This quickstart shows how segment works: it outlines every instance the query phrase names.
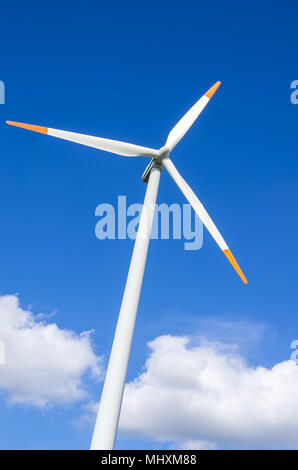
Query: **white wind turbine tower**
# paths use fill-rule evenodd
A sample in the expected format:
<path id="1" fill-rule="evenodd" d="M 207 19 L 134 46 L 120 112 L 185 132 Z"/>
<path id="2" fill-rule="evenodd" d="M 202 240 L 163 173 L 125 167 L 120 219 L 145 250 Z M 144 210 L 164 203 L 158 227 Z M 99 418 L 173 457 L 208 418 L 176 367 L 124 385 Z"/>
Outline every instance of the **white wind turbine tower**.
<path id="1" fill-rule="evenodd" d="M 112 450 L 114 446 L 120 413 L 128 363 L 142 284 L 150 237 L 161 172 L 162 168 L 166 169 L 191 205 L 203 223 L 245 284 L 247 283 L 246 279 L 235 259 L 217 228 L 202 204 L 189 186 L 179 173 L 169 157 L 170 153 L 183 137 L 205 107 L 221 83 L 217 82 L 198 100 L 173 128 L 169 134 L 165 145 L 158 150 L 123 142 L 44 127 L 8 121 L 8 124 L 39 132 L 116 154 L 131 157 L 145 156 L 150 157 L 151 161 L 144 172 L 142 180 L 148 183 L 144 203 L 125 288 L 106 375 L 91 445 L 91 449 Z"/>

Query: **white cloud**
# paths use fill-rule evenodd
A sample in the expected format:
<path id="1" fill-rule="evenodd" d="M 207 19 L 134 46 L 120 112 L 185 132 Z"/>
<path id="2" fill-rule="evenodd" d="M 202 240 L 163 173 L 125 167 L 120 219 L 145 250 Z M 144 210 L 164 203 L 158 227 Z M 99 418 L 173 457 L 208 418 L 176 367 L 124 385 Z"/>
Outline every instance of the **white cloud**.
<path id="1" fill-rule="evenodd" d="M 73 425 L 79 429 L 83 429 L 87 426 L 91 426 L 94 427 L 95 423 L 95 418 L 97 414 L 99 404 L 100 403 L 92 400 L 82 406 L 82 409 L 83 413 L 78 417 L 73 419 L 72 421 Z"/>
<path id="2" fill-rule="evenodd" d="M 86 397 L 87 393 L 82 380 L 86 373 L 90 373 L 94 377 L 99 377 L 102 372 L 102 365 L 101 358 L 97 357 L 93 349 L 89 331 L 78 334 L 72 331 L 59 328 L 56 323 L 46 323 L 41 317 L 21 308 L 17 295 L 0 296 L 0 338 L 5 345 L 5 364 L 0 366 L 0 390 L 7 401 L 13 404 L 23 404 L 41 407 L 57 404 L 68 404 Z"/>
<path id="3" fill-rule="evenodd" d="M 162 442 L 174 442 L 177 448 L 199 445 L 234 448 L 298 448 L 298 412 L 297 401 L 298 379 L 298 368 L 294 362 L 289 360 L 277 364 L 270 369 L 260 366 L 255 368 L 248 365 L 235 348 L 204 342 L 193 346 L 188 337 L 161 336 L 149 343 L 151 351 L 143 373 L 136 379 L 128 384 L 125 389 L 123 409 L 120 422 L 121 430 L 129 433 L 146 436 Z"/>
<path id="4" fill-rule="evenodd" d="M 181 442 L 176 445 L 171 445 L 171 450 L 218 450 L 217 446 L 213 443 L 208 441 L 198 440 L 192 440 L 190 441 L 185 441 Z"/>

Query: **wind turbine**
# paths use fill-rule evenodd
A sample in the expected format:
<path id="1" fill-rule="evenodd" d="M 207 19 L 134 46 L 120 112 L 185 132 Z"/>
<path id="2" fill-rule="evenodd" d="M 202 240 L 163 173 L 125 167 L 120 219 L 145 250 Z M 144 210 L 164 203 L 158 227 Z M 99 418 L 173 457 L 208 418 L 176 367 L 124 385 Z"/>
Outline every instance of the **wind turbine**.
<path id="1" fill-rule="evenodd" d="M 137 157 L 141 156 L 150 157 L 151 161 L 145 170 L 142 180 L 147 183 L 147 187 L 142 211 L 123 297 L 106 375 L 90 449 L 110 450 L 114 447 L 121 407 L 128 363 L 145 267 L 155 207 L 162 168 L 166 169 L 191 205 L 203 223 L 245 284 L 248 282 L 225 241 L 204 207 L 190 187 L 180 174 L 169 157 L 170 153 L 183 137 L 198 117 L 222 82 L 216 82 L 189 110 L 178 122 L 170 132 L 164 146 L 158 150 L 118 141 L 39 126 L 9 121 L 6 123 L 16 126 L 85 145 L 116 154 L 131 157 Z"/>

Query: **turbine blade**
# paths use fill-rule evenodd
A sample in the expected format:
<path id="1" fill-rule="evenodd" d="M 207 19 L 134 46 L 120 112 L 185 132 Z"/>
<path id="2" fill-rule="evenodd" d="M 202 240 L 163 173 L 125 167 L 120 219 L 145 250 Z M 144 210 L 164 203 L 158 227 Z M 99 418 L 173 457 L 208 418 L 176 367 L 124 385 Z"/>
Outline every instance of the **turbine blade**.
<path id="1" fill-rule="evenodd" d="M 169 134 L 165 145 L 169 148 L 170 152 L 176 146 L 186 133 L 198 117 L 222 82 L 218 81 L 192 106 L 189 110 L 178 122 L 174 127 Z"/>
<path id="2" fill-rule="evenodd" d="M 218 245 L 232 265 L 237 273 L 245 284 L 247 284 L 247 281 L 242 271 L 239 266 L 225 241 L 212 220 L 202 204 L 189 186 L 179 173 L 173 163 L 169 158 L 163 158 L 162 163 L 193 208 L 199 217 Z"/>
<path id="3" fill-rule="evenodd" d="M 84 145 L 120 155 L 124 156 L 133 157 L 137 156 L 156 157 L 159 155 L 158 150 L 153 149 L 132 144 L 120 141 L 113 140 L 66 131 L 50 128 L 15 122 L 7 121 L 7 124 L 23 128 L 42 133 L 59 138 Z"/>

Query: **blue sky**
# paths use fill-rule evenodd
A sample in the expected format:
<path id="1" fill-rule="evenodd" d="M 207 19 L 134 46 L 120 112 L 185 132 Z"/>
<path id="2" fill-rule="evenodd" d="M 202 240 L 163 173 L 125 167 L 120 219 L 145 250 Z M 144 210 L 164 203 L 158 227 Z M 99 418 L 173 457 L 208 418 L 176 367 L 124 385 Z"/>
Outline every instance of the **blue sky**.
<path id="1" fill-rule="evenodd" d="M 92 339 L 97 355 L 108 357 L 133 245 L 133 240 L 98 240 L 94 235 L 96 206 L 103 202 L 115 204 L 119 195 L 126 195 L 128 203 L 142 202 L 146 186 L 139 180 L 147 163 L 146 159 L 128 159 L 6 126 L 5 119 L 36 124 L 127 141 L 155 148 L 162 146 L 170 129 L 187 109 L 218 79 L 223 84 L 197 122 L 172 154 L 174 162 L 215 220 L 248 279 L 248 285 L 244 286 L 207 232 L 200 251 L 185 251 L 181 240 L 153 240 L 150 249 L 128 375 L 128 381 L 138 376 L 148 356 L 147 342 L 161 335 L 196 335 L 231 343 L 236 342 L 250 364 L 270 367 L 291 357 L 290 342 L 298 337 L 297 302 L 297 131 L 298 107 L 290 102 L 290 83 L 298 77 L 295 47 L 297 40 L 297 2 L 250 2 L 245 5 L 238 2 L 152 2 L 142 5 L 138 2 L 54 2 L 50 5 L 16 3 L 1 6 L 0 78 L 6 84 L 6 104 L 0 106 L 1 172 L 1 268 L 0 295 L 18 293 L 22 307 L 35 313 L 56 314 L 51 318 L 59 327 L 79 332 L 94 329 Z M 3 393 L 1 402 L 0 448 L 88 448 L 92 431 L 91 425 L 79 430 L 72 422 L 81 414 L 82 402 L 67 406 L 55 406 L 41 410 L 31 406 L 9 405 Z M 184 203 L 183 197 L 167 174 L 162 174 L 159 202 Z M 150 448 L 159 446 L 148 438 L 122 433 L 117 442 L 118 448 Z M 101 385 L 89 380 L 88 389 L 93 401 L 99 398 Z M 255 339 L 247 339 L 256 330 Z"/>

